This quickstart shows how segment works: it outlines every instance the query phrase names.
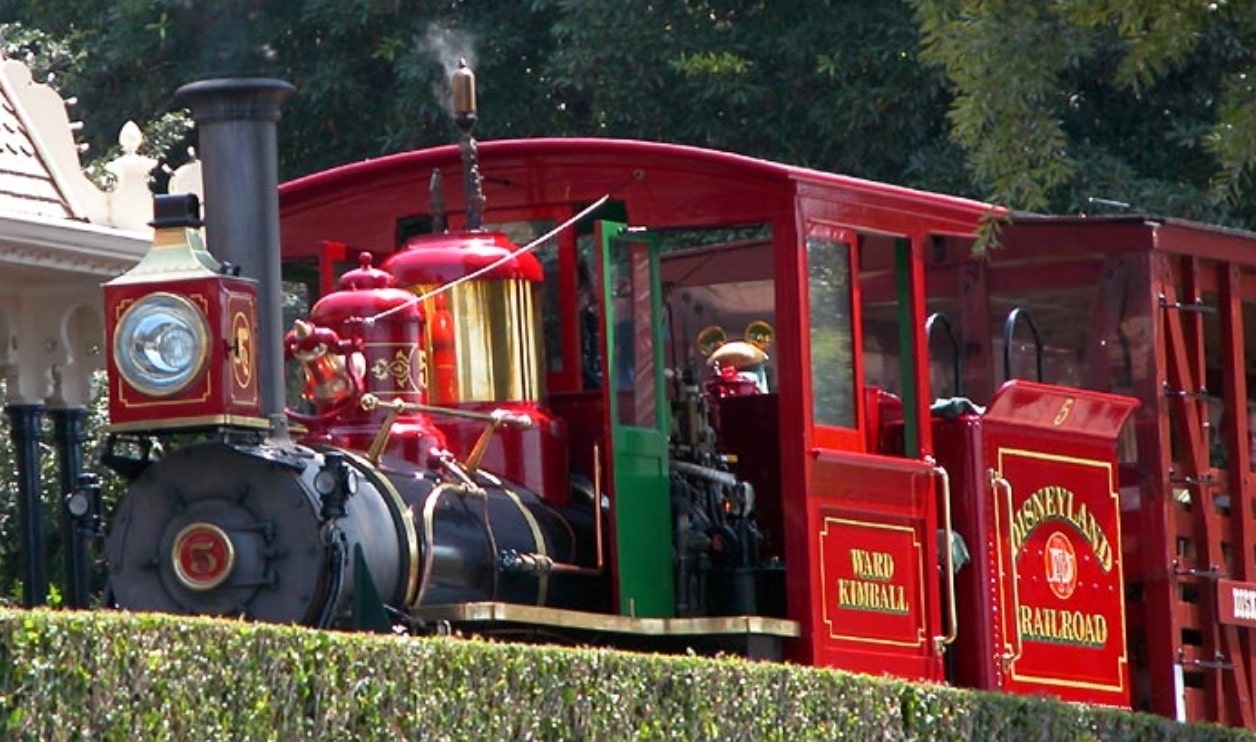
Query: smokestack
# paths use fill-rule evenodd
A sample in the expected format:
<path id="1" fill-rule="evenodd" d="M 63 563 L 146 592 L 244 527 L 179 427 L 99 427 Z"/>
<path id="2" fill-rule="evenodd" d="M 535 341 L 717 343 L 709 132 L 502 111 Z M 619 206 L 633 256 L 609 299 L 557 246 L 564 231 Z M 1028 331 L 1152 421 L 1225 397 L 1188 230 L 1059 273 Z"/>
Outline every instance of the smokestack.
<path id="1" fill-rule="evenodd" d="M 206 239 L 210 252 L 219 260 L 232 264 L 244 275 L 258 280 L 258 354 L 262 413 L 270 420 L 273 435 L 286 435 L 282 302 L 278 205 L 278 176 L 276 123 L 280 117 L 280 105 L 296 90 L 292 84 L 278 79 L 241 77 L 204 80 L 181 86 L 176 95 L 189 105 L 197 129 L 204 190 Z"/>

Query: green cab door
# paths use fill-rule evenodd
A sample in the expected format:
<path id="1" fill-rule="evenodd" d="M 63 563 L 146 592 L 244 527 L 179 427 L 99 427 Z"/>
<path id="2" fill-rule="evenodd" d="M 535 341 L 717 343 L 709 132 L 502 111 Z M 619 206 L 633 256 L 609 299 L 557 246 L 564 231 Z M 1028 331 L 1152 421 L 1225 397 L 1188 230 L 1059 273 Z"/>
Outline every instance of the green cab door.
<path id="1" fill-rule="evenodd" d="M 664 394 L 663 334 L 657 242 L 648 233 L 611 222 L 597 222 L 599 259 L 603 288 L 603 391 L 608 427 L 612 517 L 616 555 L 617 605 L 621 614 L 642 617 L 669 617 L 676 614 L 673 581 L 673 539 L 668 452 L 670 413 Z"/>

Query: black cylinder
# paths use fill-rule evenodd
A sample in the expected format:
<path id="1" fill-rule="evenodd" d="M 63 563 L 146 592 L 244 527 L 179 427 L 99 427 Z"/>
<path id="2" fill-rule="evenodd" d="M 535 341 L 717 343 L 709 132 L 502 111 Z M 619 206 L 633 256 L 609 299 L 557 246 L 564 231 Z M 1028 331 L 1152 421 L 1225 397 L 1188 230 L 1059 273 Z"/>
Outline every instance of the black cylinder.
<path id="1" fill-rule="evenodd" d="M 258 340 L 262 411 L 276 427 L 284 425 L 285 392 L 282 347 L 283 329 L 278 204 L 277 123 L 282 102 L 296 90 L 289 82 L 268 78 L 224 78 L 194 82 L 180 88 L 176 94 L 189 105 L 197 130 L 204 188 L 206 230 L 208 247 L 213 256 L 239 267 L 243 275 L 259 280 Z"/>
<path id="2" fill-rule="evenodd" d="M 78 487 L 83 465 L 83 446 L 86 440 L 85 426 L 87 418 L 87 409 L 79 407 L 67 408 L 50 408 L 49 413 L 53 423 L 54 442 L 58 458 L 58 480 L 63 497 L 68 496 Z M 87 608 L 89 595 L 89 568 L 86 544 L 80 533 L 80 524 L 64 505 L 60 510 L 60 530 L 64 555 L 63 592 L 66 605 L 71 608 Z"/>
<path id="3" fill-rule="evenodd" d="M 9 420 L 17 468 L 19 496 L 18 506 L 20 567 L 23 585 L 23 605 L 28 608 L 47 603 L 48 584 L 45 569 L 44 544 L 41 517 L 41 483 L 39 446 L 43 405 L 12 404 L 4 407 Z"/>

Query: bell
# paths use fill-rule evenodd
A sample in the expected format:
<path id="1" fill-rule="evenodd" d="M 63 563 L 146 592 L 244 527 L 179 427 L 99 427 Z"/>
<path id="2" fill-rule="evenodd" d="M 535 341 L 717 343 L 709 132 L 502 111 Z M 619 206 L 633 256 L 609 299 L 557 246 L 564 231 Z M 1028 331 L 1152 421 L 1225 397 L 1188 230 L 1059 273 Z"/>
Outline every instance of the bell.
<path id="1" fill-rule="evenodd" d="M 323 405 L 333 405 L 344 401 L 352 394 L 354 387 L 343 358 L 324 352 L 316 358 L 305 361 L 306 390 L 303 396 L 308 400 Z"/>
<path id="2" fill-rule="evenodd" d="M 298 348 L 293 355 L 302 365 L 307 385 L 302 396 L 309 401 L 319 405 L 336 405 L 348 399 L 355 391 L 355 385 L 343 356 L 332 351 L 325 342 L 318 342 L 307 348 L 302 348 L 314 334 L 314 325 L 298 319 L 291 334 L 297 342 Z"/>

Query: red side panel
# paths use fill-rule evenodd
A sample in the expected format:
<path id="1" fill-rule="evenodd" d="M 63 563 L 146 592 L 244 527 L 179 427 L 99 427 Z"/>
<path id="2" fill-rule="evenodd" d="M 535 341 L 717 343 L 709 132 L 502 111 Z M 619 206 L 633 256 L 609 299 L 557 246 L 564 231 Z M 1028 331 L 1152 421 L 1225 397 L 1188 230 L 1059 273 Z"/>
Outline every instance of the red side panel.
<path id="1" fill-rule="evenodd" d="M 939 680 L 942 676 L 941 656 L 935 651 L 933 637 L 937 635 L 937 562 L 931 467 L 921 462 L 825 450 L 816 452 L 807 499 L 811 563 L 818 566 L 812 572 L 812 596 L 809 632 L 815 664 L 868 673 Z"/>
<path id="2" fill-rule="evenodd" d="M 1123 583 L 1116 440 L 1124 421 L 1138 403 L 1134 399 L 1014 380 L 999 390 L 985 414 L 935 424 L 949 443 L 938 455 L 954 474 L 955 529 L 965 537 L 974 560 L 958 580 L 961 639 L 956 645 L 959 680 L 965 684 L 1026 694 L 1048 694 L 1066 700 L 1129 707 L 1130 700 Z"/>

